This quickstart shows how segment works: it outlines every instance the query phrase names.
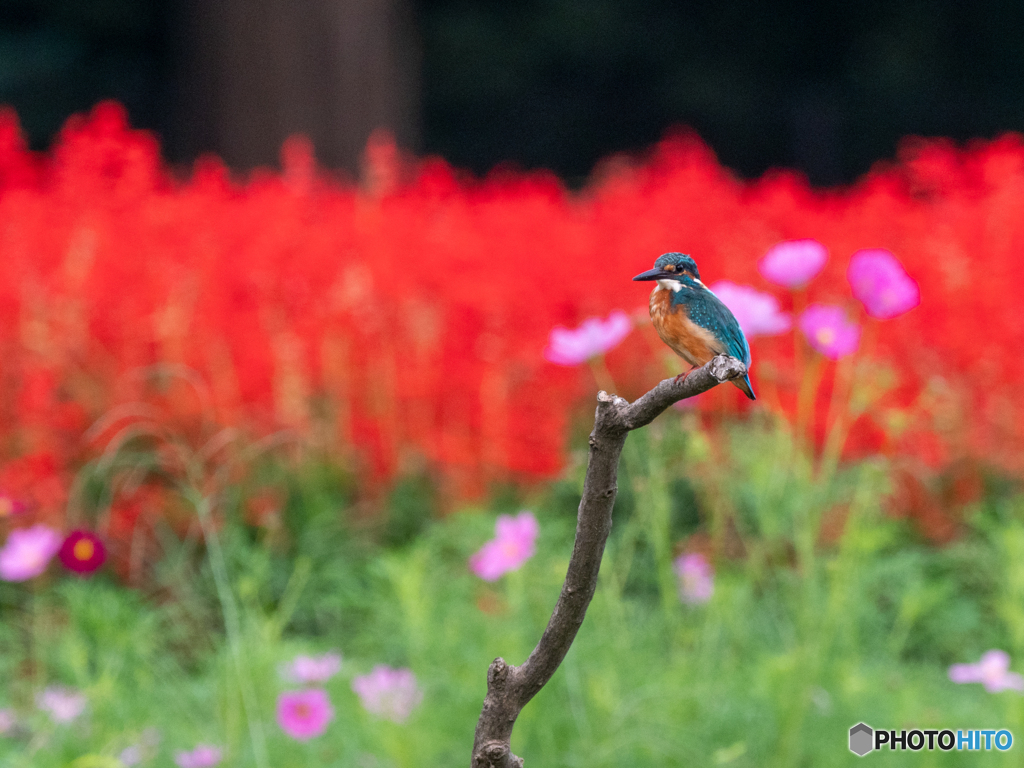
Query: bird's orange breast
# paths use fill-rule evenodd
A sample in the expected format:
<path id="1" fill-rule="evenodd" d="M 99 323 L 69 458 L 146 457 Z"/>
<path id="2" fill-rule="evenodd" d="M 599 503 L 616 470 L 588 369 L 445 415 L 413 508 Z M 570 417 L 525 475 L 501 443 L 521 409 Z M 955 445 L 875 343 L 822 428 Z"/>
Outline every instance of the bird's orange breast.
<path id="1" fill-rule="evenodd" d="M 685 304 L 672 305 L 672 290 L 657 287 L 652 293 L 650 299 L 650 312 L 653 324 L 661 339 L 676 353 L 692 365 L 702 366 L 721 352 L 720 346 L 711 332 L 695 324 L 689 317 Z"/>

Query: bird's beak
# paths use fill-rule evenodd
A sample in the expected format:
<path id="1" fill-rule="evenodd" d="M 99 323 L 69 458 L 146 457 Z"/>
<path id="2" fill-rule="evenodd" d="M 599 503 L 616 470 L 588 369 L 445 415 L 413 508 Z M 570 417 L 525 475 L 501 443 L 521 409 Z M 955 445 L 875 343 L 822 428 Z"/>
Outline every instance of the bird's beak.
<path id="1" fill-rule="evenodd" d="M 652 281 L 662 279 L 668 279 L 675 278 L 678 276 L 660 269 L 654 268 L 638 275 L 631 279 L 634 281 Z"/>

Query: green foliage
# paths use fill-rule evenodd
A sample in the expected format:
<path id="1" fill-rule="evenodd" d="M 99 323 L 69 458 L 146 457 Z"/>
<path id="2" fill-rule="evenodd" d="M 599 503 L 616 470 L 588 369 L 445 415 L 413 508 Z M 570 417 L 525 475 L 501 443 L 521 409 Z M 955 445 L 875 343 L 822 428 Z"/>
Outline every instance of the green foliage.
<path id="1" fill-rule="evenodd" d="M 242 481 L 223 490 L 205 546 L 187 538 L 167 541 L 145 593 L 106 578 L 57 578 L 0 589 L 0 671 L 7 682 L 0 703 L 18 711 L 24 729 L 0 740 L 0 767 L 108 766 L 150 726 L 163 737 L 151 765 L 171 766 L 173 752 L 205 741 L 225 747 L 225 765 L 352 766 L 458 765 L 467 760 L 492 658 L 522 662 L 541 634 L 560 588 L 571 550 L 582 467 L 546 491 L 499 494 L 489 508 L 469 509 L 436 520 L 434 493 L 421 477 L 393 488 L 383 523 L 365 524 L 344 475 L 321 463 L 261 467 L 258 484 Z M 861 720 L 880 727 L 1004 727 L 1024 735 L 1024 698 L 948 682 L 947 665 L 975 660 L 988 648 L 1004 648 L 1017 663 L 1024 657 L 1024 499 L 995 493 L 976 506 L 965 536 L 943 549 L 922 544 L 910 527 L 883 514 L 890 474 L 881 460 L 843 467 L 832 475 L 806 461 L 787 431 L 767 420 L 705 434 L 692 416 L 672 414 L 628 439 L 615 524 L 589 617 L 558 673 L 520 715 L 512 746 L 532 766 L 796 766 L 856 764 L 846 747 L 847 728 Z M 289 739 L 273 720 L 276 696 L 289 687 L 277 670 L 297 653 L 343 652 L 343 671 L 326 684 L 336 716 L 326 734 L 303 745 Z M 490 584 L 469 573 L 466 559 L 492 535 L 495 513 L 534 509 L 542 529 L 536 555 L 521 568 Z M 379 662 L 414 670 L 425 700 L 402 726 L 367 714 L 349 685 Z M 699 545 L 715 556 L 715 595 L 705 606 L 680 604 L 672 563 L 679 550 Z M 71 725 L 55 725 L 33 707 L 34 694 L 50 683 L 77 687 L 89 697 L 88 713 Z M 282 491 L 282 534 L 257 527 L 242 513 L 247 495 L 270 483 Z M 872 755 L 885 764 L 970 765 L 973 754 L 937 753 Z M 1011 765 L 1012 753 L 987 755 L 995 765 Z"/>

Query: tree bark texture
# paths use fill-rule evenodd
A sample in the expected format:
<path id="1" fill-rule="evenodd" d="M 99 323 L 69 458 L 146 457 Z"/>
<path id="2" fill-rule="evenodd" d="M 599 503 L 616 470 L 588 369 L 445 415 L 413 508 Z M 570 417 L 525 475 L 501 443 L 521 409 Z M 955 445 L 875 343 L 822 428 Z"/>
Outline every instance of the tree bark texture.
<path id="1" fill-rule="evenodd" d="M 177 0 L 181 7 L 176 34 L 179 91 L 169 142 L 174 154 L 187 157 L 212 150 L 231 167 L 242 170 L 277 163 L 282 143 L 290 134 L 301 133 L 311 139 L 321 164 L 356 172 L 369 134 L 378 127 L 390 130 L 401 147 L 418 148 L 420 49 L 411 0 Z"/>
<path id="2" fill-rule="evenodd" d="M 617 473 L 620 456 L 629 432 L 644 426 L 677 401 L 700 394 L 722 382 L 743 376 L 747 370 L 739 360 L 720 355 L 682 379 L 666 379 L 633 403 L 599 391 L 594 428 L 589 439 L 589 457 L 582 498 L 579 507 L 575 542 L 565 581 L 549 622 L 537 646 L 521 666 L 511 666 L 499 657 L 489 666 L 487 692 L 476 730 L 472 758 L 472 768 L 522 768 L 523 760 L 512 753 L 510 747 L 511 734 L 519 713 L 550 679 L 565 656 L 579 629 L 596 588 L 601 560 L 612 525 L 612 511 L 617 491 Z"/>

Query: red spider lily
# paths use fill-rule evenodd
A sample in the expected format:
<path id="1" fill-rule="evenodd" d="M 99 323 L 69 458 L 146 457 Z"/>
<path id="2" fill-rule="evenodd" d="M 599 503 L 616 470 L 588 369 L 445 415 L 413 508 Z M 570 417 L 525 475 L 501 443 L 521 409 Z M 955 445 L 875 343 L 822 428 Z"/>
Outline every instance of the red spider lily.
<path id="1" fill-rule="evenodd" d="M 49 452 L 40 452 L 12 458 L 0 466 L 0 516 L 32 512 L 43 518 L 56 519 L 62 512 L 66 503 L 67 493 L 66 468 L 59 466 L 61 458 Z"/>
<path id="2" fill-rule="evenodd" d="M 859 355 L 893 367 L 897 385 L 851 428 L 848 455 L 884 450 L 938 466 L 962 455 L 984 456 L 1012 470 L 1024 469 L 1024 414 L 1016 390 L 1024 376 L 1024 327 L 1016 307 L 1024 282 L 1018 255 L 1024 248 L 1024 145 L 1014 136 L 959 149 L 944 141 L 907 143 L 895 164 L 879 168 L 848 189 L 816 192 L 795 174 L 780 173 L 749 183 L 737 181 L 694 136 L 664 140 L 645 163 L 606 166 L 582 194 L 569 194 L 550 174 L 499 173 L 480 181 L 466 180 L 439 159 L 416 162 L 375 138 L 366 183 L 359 187 L 319 173 L 304 142 L 290 142 L 283 153 L 284 171 L 234 179 L 218 161 L 203 160 L 185 181 L 168 173 L 152 136 L 128 129 L 123 109 L 107 103 L 68 122 L 49 156 L 27 151 L 11 112 L 0 113 L 0 343 L 5 363 L 0 373 L 0 486 L 48 518 L 61 515 L 69 471 L 80 461 L 84 426 L 119 403 L 153 400 L 178 424 L 232 425 L 256 436 L 282 427 L 329 436 L 368 482 L 388 480 L 415 454 L 436 467 L 451 495 L 479 494 L 495 481 L 547 479 L 562 469 L 572 408 L 595 394 L 590 370 L 549 365 L 542 356 L 551 331 L 619 310 L 646 313 L 647 292 L 629 280 L 659 253 L 678 249 L 694 255 L 709 286 L 722 278 L 769 293 L 798 318 L 808 303 L 856 307 L 846 275 L 853 253 L 868 248 L 890 252 L 919 288 L 921 306 L 896 318 L 866 325 Z M 664 377 L 663 347 L 645 322 L 605 356 L 621 394 L 634 397 Z M 789 336 L 752 338 L 755 377 L 772 375 L 775 392 L 760 405 L 794 415 L 800 381 Z M 819 242 L 829 258 L 786 283 L 806 283 L 796 295 L 765 280 L 757 264 L 779 242 Z M 203 387 L 162 382 L 158 396 L 141 370 L 155 366 L 193 372 Z M 832 387 L 833 365 L 827 364 L 816 407 L 820 435 Z M 884 416 L 911 408 L 910 426 L 894 432 Z M 704 400 L 746 409 L 727 391 Z"/>

